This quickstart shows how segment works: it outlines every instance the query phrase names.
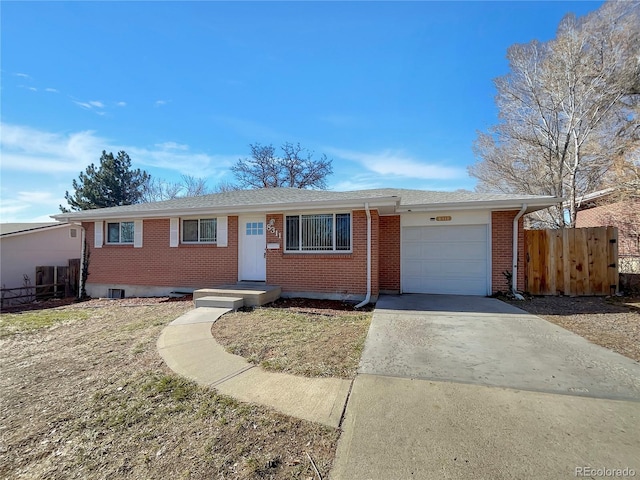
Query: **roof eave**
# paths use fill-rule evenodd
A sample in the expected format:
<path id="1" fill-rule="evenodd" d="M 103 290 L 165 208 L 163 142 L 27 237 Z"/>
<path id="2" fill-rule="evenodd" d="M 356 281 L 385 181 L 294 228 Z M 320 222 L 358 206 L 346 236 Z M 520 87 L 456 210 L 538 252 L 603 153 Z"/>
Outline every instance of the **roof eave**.
<path id="1" fill-rule="evenodd" d="M 479 201 L 453 202 L 433 204 L 411 205 L 401 205 L 397 210 L 398 213 L 414 212 L 423 212 L 451 210 L 520 210 L 525 203 L 527 207 L 526 213 L 531 213 L 561 203 L 563 199 L 548 197 L 549 198 L 531 199 L 515 199 L 501 200 Z"/>
<path id="2" fill-rule="evenodd" d="M 173 208 L 153 210 L 140 210 L 128 212 L 109 212 L 100 214 L 101 209 L 90 210 L 65 214 L 58 214 L 51 217 L 57 220 L 70 222 L 75 221 L 117 220 L 148 218 L 162 218 L 192 216 L 196 216 L 204 214 L 233 215 L 255 213 L 263 213 L 293 211 L 313 211 L 331 209 L 345 209 L 364 208 L 365 204 L 374 209 L 385 207 L 396 207 L 399 201 L 399 197 L 391 196 L 389 197 L 381 197 L 363 198 L 351 200 L 333 200 L 247 205 L 236 206 L 232 205 L 177 209 Z"/>
<path id="3" fill-rule="evenodd" d="M 70 222 L 63 222 L 58 225 L 52 225 L 22 230 L 0 234 L 0 237 L 5 238 L 5 237 L 22 235 L 39 232 L 50 230 L 53 230 L 61 228 L 70 226 Z"/>

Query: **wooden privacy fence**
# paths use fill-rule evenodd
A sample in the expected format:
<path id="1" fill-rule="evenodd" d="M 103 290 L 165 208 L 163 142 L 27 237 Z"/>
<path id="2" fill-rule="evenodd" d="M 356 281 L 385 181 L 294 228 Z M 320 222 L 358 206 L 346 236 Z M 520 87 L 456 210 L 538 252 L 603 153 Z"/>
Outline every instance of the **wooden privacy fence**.
<path id="1" fill-rule="evenodd" d="M 572 228 L 549 230 L 525 230 L 524 235 L 526 254 L 525 284 L 527 292 L 534 295 L 569 295 L 573 296 L 612 295 L 618 291 L 618 230 L 614 227 L 595 227 L 593 228 Z"/>

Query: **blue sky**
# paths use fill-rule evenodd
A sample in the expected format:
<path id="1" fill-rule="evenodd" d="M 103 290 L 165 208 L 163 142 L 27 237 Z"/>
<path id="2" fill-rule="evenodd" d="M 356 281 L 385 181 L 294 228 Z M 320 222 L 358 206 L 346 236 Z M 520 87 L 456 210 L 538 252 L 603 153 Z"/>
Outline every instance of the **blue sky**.
<path id="1" fill-rule="evenodd" d="M 386 187 L 418 188 L 436 190 L 474 189 L 475 181 L 465 171 L 475 160 L 471 148 L 477 132 L 497 122 L 492 79 L 507 72 L 506 51 L 511 44 L 552 39 L 560 19 L 569 11 L 581 16 L 598 8 L 602 2 L 233 2 L 1 2 L 1 189 L 0 222 L 43 221 L 56 212 L 73 180 L 90 162 L 98 163 L 102 151 L 127 151 L 136 166 L 159 178 L 175 182 L 182 173 L 207 178 L 210 186 L 233 179 L 229 166 L 249 154 L 249 143 L 280 145 L 292 141 L 333 159 L 334 174 L 327 180 L 332 190 Z"/>

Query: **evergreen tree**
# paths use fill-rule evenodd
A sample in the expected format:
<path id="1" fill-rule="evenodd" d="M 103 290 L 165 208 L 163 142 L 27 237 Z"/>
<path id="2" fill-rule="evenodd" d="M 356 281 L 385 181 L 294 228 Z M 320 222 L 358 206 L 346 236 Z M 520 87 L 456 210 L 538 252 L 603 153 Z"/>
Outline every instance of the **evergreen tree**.
<path id="1" fill-rule="evenodd" d="M 148 173 L 139 169 L 131 170 L 131 159 L 125 151 L 119 151 L 116 157 L 104 150 L 100 159 L 100 164 L 97 168 L 93 163 L 86 168 L 85 172 L 81 172 L 78 179 L 73 180 L 74 195 L 71 195 L 67 190 L 65 197 L 70 208 L 60 207 L 62 212 L 76 211 L 135 204 L 142 202 L 145 186 L 151 177 Z"/>

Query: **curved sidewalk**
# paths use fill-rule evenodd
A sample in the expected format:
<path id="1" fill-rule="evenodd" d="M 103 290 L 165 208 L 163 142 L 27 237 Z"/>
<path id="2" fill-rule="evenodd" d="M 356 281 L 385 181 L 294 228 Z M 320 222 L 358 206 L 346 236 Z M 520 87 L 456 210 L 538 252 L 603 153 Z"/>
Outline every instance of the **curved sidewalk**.
<path id="1" fill-rule="evenodd" d="M 192 310 L 170 323 L 162 332 L 157 342 L 158 351 L 167 365 L 175 372 L 203 385 L 214 387 L 218 392 L 235 398 L 241 401 L 266 405 L 284 414 L 338 428 L 348 396 L 351 382 L 347 380 L 334 378 L 309 378 L 270 372 L 249 363 L 242 357 L 228 353 L 211 335 L 211 325 L 222 315 L 230 309 L 205 307 Z"/>

